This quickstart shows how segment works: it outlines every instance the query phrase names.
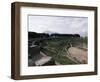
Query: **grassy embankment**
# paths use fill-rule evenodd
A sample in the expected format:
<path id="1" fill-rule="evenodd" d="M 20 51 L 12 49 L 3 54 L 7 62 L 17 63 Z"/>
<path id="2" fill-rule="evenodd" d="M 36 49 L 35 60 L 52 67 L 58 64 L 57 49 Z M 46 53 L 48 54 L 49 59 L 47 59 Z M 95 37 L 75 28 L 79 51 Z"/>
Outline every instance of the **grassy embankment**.
<path id="1" fill-rule="evenodd" d="M 83 43 L 83 41 L 86 45 L 87 43 L 87 42 L 86 38 L 52 38 L 54 39 L 50 39 L 44 40 L 41 44 L 40 42 L 41 50 L 41 51 L 45 53 L 47 55 L 53 57 L 54 60 L 59 63 L 63 65 L 70 64 L 74 64 L 76 63 L 65 56 L 68 55 L 66 50 L 68 47 L 69 46 L 68 43 L 72 43 L 70 44 L 75 45 L 79 43 Z"/>

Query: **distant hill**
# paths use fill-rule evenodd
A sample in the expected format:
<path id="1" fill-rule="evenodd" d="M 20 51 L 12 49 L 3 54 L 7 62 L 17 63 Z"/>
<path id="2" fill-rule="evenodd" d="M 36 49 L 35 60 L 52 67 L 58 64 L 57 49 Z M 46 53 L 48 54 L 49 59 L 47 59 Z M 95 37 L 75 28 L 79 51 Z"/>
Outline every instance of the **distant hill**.
<path id="1" fill-rule="evenodd" d="M 42 32 L 50 35 L 53 34 L 54 34 L 57 32 L 47 31 Z"/>
<path id="2" fill-rule="evenodd" d="M 43 38 L 56 37 L 80 37 L 80 35 L 78 34 L 62 34 L 50 32 L 48 31 L 49 32 L 42 33 L 30 32 L 28 32 L 28 36 L 29 40 L 31 38 Z"/>

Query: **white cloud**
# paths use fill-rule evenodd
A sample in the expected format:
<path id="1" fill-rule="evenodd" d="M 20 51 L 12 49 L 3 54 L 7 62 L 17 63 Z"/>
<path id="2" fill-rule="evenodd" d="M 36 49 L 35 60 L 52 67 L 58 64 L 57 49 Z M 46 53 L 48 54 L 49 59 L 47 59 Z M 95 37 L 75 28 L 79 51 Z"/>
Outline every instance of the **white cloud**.
<path id="1" fill-rule="evenodd" d="M 47 31 L 49 31 L 59 33 L 64 33 L 69 34 L 70 33 L 75 34 L 76 33 L 81 35 L 82 36 L 87 36 L 88 28 L 88 18 L 86 17 L 75 17 L 61 16 L 38 16 L 32 15 L 34 16 L 29 16 L 29 31 L 31 31 L 41 33 Z"/>

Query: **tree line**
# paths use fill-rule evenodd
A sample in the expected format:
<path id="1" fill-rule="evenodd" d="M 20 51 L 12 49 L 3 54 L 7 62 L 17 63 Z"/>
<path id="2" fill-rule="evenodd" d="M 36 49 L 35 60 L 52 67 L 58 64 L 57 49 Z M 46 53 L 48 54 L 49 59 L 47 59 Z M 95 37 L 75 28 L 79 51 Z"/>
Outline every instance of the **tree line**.
<path id="1" fill-rule="evenodd" d="M 61 37 L 80 37 L 80 35 L 78 34 L 64 34 L 54 33 L 50 35 L 46 33 L 40 33 L 32 32 L 28 32 L 28 36 L 29 40 L 31 38 L 50 38 L 48 37 L 53 38 L 51 37 L 55 38 L 58 37 L 56 38 Z"/>

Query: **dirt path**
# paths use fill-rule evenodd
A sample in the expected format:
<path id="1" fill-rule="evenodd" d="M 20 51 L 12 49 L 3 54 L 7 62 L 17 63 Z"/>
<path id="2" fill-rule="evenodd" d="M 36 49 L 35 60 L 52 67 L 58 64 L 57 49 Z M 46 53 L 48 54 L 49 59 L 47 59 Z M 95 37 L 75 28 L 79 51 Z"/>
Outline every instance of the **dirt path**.
<path id="1" fill-rule="evenodd" d="M 46 55 L 42 52 L 40 50 L 40 53 L 42 57 L 39 59 L 35 61 L 35 64 L 38 66 L 40 66 L 51 60 L 52 57 L 50 57 Z"/>
<path id="2" fill-rule="evenodd" d="M 71 57 L 77 60 L 82 63 L 87 63 L 87 51 L 85 51 L 81 49 L 74 47 L 70 47 L 68 50 L 69 53 Z"/>

